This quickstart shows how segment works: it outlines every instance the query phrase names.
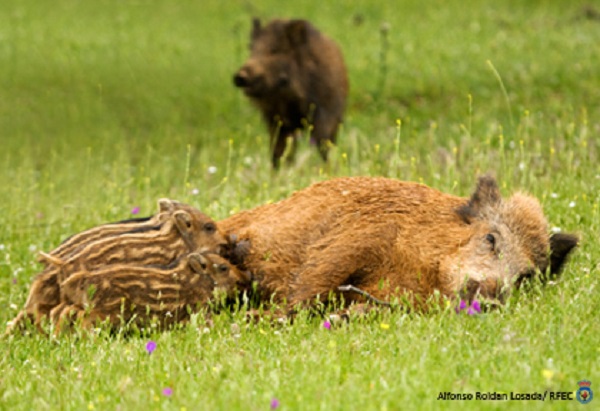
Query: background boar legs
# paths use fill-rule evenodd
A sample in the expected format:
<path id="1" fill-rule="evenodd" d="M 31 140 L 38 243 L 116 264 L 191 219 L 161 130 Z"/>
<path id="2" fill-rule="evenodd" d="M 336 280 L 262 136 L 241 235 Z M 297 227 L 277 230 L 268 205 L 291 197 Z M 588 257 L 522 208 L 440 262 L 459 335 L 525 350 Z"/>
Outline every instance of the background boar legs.
<path id="1" fill-rule="evenodd" d="M 313 122 L 313 126 L 311 132 L 311 143 L 315 143 L 323 160 L 327 161 L 329 147 L 335 145 L 339 123 L 328 120 L 328 115 L 323 113 L 323 107 L 321 110 L 315 113 L 315 117 Z"/>
<path id="2" fill-rule="evenodd" d="M 286 157 L 286 163 L 293 163 L 298 144 L 298 138 L 295 134 L 296 130 L 295 129 L 278 124 L 272 126 L 270 132 L 271 138 L 272 160 L 272 165 L 274 169 L 279 169 L 281 158 L 284 154 L 289 139 L 291 146 Z"/>

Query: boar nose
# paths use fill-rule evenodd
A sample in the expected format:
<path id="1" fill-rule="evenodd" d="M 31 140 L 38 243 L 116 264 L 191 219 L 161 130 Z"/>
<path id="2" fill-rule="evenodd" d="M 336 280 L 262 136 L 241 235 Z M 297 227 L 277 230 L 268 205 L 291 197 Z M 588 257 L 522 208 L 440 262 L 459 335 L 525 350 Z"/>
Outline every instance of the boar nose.
<path id="1" fill-rule="evenodd" d="M 249 61 L 240 68 L 233 78 L 233 81 L 236 87 L 242 88 L 251 87 L 254 83 L 262 78 L 263 72 L 260 68 L 255 61 Z"/>
<path id="2" fill-rule="evenodd" d="M 244 71 L 240 71 L 234 75 L 233 80 L 235 86 L 238 87 L 243 88 L 248 86 L 248 78 L 247 73 L 243 72 Z"/>
<path id="3" fill-rule="evenodd" d="M 256 75 L 255 71 L 250 64 L 246 64 L 241 67 L 237 73 L 233 76 L 233 81 L 236 87 L 244 88 L 250 86 L 253 80 L 253 76 Z"/>

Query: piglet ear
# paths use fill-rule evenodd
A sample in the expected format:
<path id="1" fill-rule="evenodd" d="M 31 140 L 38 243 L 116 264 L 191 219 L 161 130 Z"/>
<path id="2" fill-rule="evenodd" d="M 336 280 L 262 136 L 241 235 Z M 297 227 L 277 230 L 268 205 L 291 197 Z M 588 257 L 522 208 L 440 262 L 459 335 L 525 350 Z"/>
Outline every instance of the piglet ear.
<path id="1" fill-rule="evenodd" d="M 196 273 L 200 274 L 205 272 L 207 268 L 208 261 L 205 257 L 198 253 L 193 253 L 188 256 L 188 264 L 192 270 Z"/>
<path id="2" fill-rule="evenodd" d="M 501 196 L 500 191 L 495 179 L 490 176 L 483 176 L 478 179 L 478 183 L 475 191 L 472 195 L 467 204 L 460 207 L 456 210 L 457 214 L 467 223 L 470 223 L 481 215 L 485 210 L 496 207 L 501 203 Z"/>
<path id="3" fill-rule="evenodd" d="M 159 213 L 160 212 L 170 212 L 172 211 L 174 207 L 173 203 L 170 199 L 164 198 L 162 198 L 158 200 Z"/>
<path id="4" fill-rule="evenodd" d="M 293 46 L 299 46 L 307 43 L 308 37 L 308 22 L 305 20 L 290 20 L 287 25 L 285 30 L 288 38 L 290 42 Z"/>
<path id="5" fill-rule="evenodd" d="M 182 210 L 177 210 L 173 215 L 174 220 L 177 227 L 180 233 L 182 234 L 190 232 L 192 227 L 192 220 L 190 214 Z"/>
<path id="6" fill-rule="evenodd" d="M 557 233 L 550 236 L 550 274 L 555 276 L 559 274 L 570 253 L 578 244 L 579 240 L 577 236 L 571 234 L 561 233 Z"/>
<path id="7" fill-rule="evenodd" d="M 255 17 L 252 20 L 252 26 L 251 37 L 252 39 L 256 38 L 261 29 L 261 22 L 259 18 Z"/>

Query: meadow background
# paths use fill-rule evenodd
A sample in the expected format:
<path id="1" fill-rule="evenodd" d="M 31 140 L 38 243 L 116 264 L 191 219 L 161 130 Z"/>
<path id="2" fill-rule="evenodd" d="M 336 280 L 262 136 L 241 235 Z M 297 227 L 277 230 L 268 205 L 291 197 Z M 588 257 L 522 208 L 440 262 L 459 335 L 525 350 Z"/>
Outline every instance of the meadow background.
<path id="1" fill-rule="evenodd" d="M 24 304 L 31 279 L 41 267 L 36 261 L 37 250 L 50 250 L 68 235 L 98 224 L 130 217 L 132 209 L 140 206 L 142 216 L 155 213 L 157 198 L 169 197 L 193 204 L 216 219 L 270 201 L 276 201 L 313 182 L 337 176 L 370 175 L 417 181 L 457 195 L 470 195 L 478 175 L 489 172 L 497 176 L 505 195 L 520 189 L 539 197 L 553 229 L 577 233 L 583 239 L 559 282 L 515 296 L 503 310 L 480 316 L 457 315 L 450 309 L 422 316 L 387 312 L 326 330 L 321 319 L 301 316 L 294 325 L 245 324 L 243 313 L 221 314 L 209 330 L 198 317 L 197 324 L 175 332 L 139 337 L 96 335 L 50 340 L 38 335 L 0 339 L 0 410 L 266 410 L 274 406 L 282 410 L 505 409 L 580 409 L 578 402 L 438 402 L 438 392 L 503 392 L 576 391 L 578 381 L 587 378 L 600 396 L 599 266 L 600 138 L 600 5 L 590 1 L 465 1 L 461 0 L 403 1 L 350 0 L 342 2 L 220 1 L 0 0 L 0 324 L 8 322 Z M 270 169 L 268 136 L 258 113 L 232 84 L 231 77 L 246 57 L 251 17 L 305 17 L 338 42 L 345 54 L 351 86 L 346 120 L 327 167 L 304 139 L 297 163 L 274 174 Z M 158 343 L 151 356 L 144 349 L 150 339 Z"/>

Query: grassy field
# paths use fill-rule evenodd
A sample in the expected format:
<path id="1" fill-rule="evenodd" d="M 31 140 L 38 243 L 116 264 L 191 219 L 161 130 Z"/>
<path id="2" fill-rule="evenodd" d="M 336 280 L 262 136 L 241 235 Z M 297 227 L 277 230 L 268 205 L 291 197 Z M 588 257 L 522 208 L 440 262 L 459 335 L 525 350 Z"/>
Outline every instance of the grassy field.
<path id="1" fill-rule="evenodd" d="M 414 180 L 457 195 L 469 195 L 480 173 L 496 174 L 505 195 L 521 189 L 538 197 L 553 228 L 580 234 L 582 241 L 558 283 L 515 296 L 503 310 L 480 316 L 456 315 L 452 309 L 423 316 L 386 312 L 325 330 L 322 319 L 302 316 L 292 325 L 245 324 L 243 313 L 220 314 L 210 330 L 199 317 L 196 325 L 169 333 L 127 338 L 102 334 L 52 340 L 36 335 L 0 339 L 0 410 L 282 410 L 517 409 L 580 409 L 578 401 L 438 401 L 439 393 L 576 391 L 578 381 L 587 378 L 600 396 L 599 266 L 600 256 L 600 8 L 587 1 L 393 1 L 351 0 L 343 2 L 215 1 L 14 1 L 0 0 L 0 293 L 0 323 L 7 323 L 24 303 L 31 279 L 40 269 L 35 253 L 56 247 L 67 235 L 106 222 L 128 218 L 135 206 L 146 216 L 155 212 L 157 198 L 169 197 L 193 204 L 216 219 L 270 201 L 276 201 L 313 182 L 337 176 L 368 175 Z M 231 76 L 246 57 L 250 17 L 305 16 L 341 44 L 349 71 L 351 90 L 346 119 L 330 163 L 325 167 L 305 140 L 296 164 L 273 174 L 269 166 L 268 136 L 257 112 L 232 85 Z M 152 355 L 145 350 L 149 339 L 158 342 Z"/>

